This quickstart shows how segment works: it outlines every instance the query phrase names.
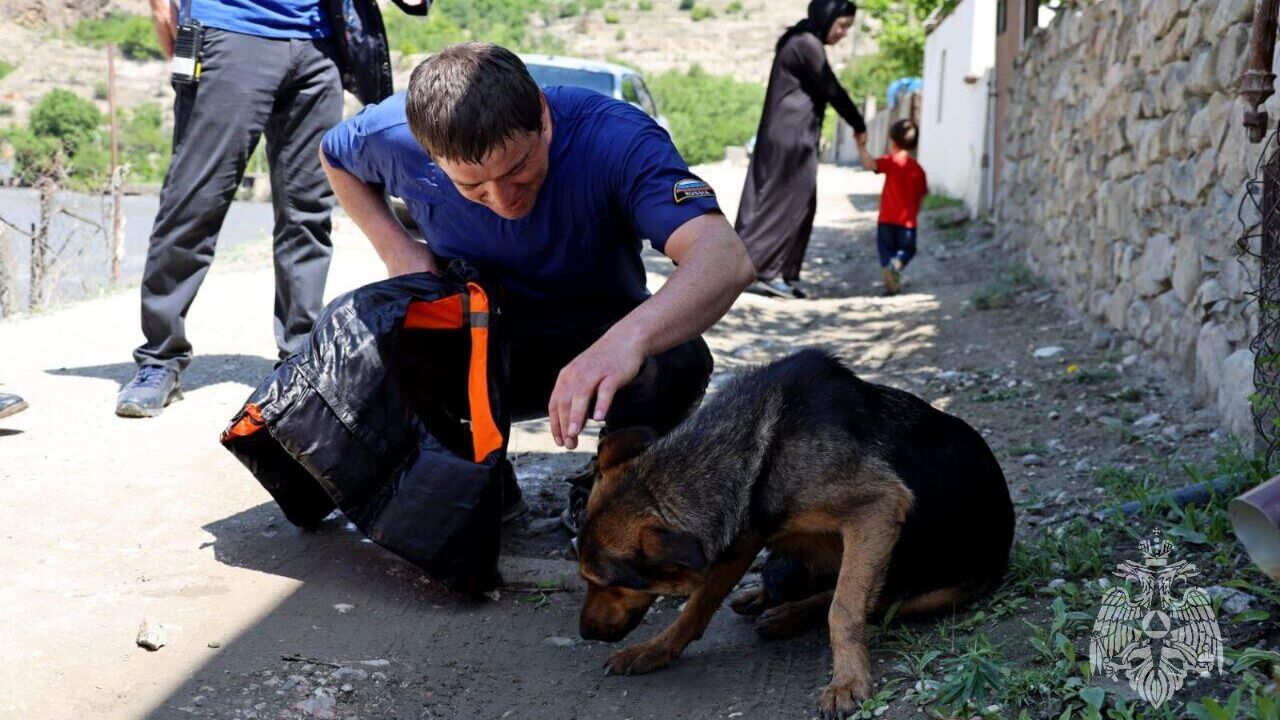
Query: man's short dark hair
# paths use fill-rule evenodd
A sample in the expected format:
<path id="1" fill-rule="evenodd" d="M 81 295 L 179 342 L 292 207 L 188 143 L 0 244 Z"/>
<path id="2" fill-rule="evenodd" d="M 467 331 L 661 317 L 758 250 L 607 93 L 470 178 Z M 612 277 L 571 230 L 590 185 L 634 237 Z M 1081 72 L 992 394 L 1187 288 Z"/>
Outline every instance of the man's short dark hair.
<path id="1" fill-rule="evenodd" d="M 411 133 L 433 158 L 479 165 L 489 152 L 504 145 L 517 136 L 542 130 L 542 93 L 522 61 L 508 49 L 489 43 L 469 42 L 449 46 L 420 64 L 412 73 L 406 97 L 406 112 Z"/>
<path id="2" fill-rule="evenodd" d="M 905 119 L 895 122 L 890 129 L 890 137 L 897 146 L 902 149 L 908 151 L 913 151 L 917 148 L 919 132 L 917 124 L 910 120 Z"/>

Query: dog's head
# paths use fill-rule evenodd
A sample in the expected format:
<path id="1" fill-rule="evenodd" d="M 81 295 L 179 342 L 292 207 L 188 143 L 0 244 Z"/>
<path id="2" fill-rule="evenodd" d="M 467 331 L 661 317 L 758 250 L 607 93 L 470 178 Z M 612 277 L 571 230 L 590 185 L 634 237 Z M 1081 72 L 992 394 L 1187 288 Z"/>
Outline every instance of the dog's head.
<path id="1" fill-rule="evenodd" d="M 658 595 L 687 595 L 704 580 L 709 563 L 700 540 L 694 535 L 671 528 L 661 521 L 648 486 L 638 480 L 638 474 L 646 470 L 638 460 L 656 437 L 648 428 L 618 430 L 602 440 L 598 455 L 600 474 L 590 496 L 578 541 L 579 572 L 589 585 L 580 618 L 581 637 L 612 642 L 622 639 L 639 624 Z"/>

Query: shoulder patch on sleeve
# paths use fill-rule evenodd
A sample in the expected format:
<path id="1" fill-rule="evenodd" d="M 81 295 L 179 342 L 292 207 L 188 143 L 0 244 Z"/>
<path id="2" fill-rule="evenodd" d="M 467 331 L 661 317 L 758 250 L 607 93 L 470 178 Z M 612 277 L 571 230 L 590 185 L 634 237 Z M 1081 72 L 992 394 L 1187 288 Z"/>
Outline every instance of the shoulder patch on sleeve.
<path id="1" fill-rule="evenodd" d="M 705 182 L 696 178 L 686 178 L 676 182 L 673 187 L 673 198 L 675 203 L 678 204 L 690 198 L 715 198 L 715 191 Z"/>

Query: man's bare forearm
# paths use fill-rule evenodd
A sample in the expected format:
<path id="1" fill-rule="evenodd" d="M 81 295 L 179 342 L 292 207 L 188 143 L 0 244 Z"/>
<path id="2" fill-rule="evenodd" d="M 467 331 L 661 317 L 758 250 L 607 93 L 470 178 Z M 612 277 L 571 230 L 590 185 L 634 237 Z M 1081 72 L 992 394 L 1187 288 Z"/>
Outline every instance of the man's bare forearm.
<path id="1" fill-rule="evenodd" d="M 678 230 L 668 242 L 667 252 L 679 263 L 668 281 L 651 297 L 618 322 L 606 335 L 620 339 L 639 349 L 645 357 L 660 353 L 698 336 L 722 317 L 747 285 L 755 279 L 755 270 L 742 242 L 723 216 L 712 214 L 695 219 Z"/>
<path id="2" fill-rule="evenodd" d="M 437 273 L 437 264 L 426 245 L 413 240 L 391 213 L 381 193 L 357 177 L 346 171 L 332 166 L 321 151 L 321 164 L 342 207 L 371 242 L 375 250 L 392 275 L 424 271 Z"/>

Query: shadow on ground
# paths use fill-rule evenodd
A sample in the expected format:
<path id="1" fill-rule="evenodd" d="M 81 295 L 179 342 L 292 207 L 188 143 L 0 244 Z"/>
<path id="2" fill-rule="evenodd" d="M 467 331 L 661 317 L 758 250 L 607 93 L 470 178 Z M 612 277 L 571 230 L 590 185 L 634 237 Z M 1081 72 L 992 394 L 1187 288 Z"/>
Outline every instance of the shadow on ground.
<path id="1" fill-rule="evenodd" d="M 233 382 L 256 388 L 274 369 L 276 361 L 265 357 L 240 354 L 214 354 L 196 356 L 189 367 L 182 373 L 181 384 L 184 391 L 190 391 L 225 382 Z M 53 375 L 89 377 L 113 381 L 122 386 L 132 378 L 138 367 L 132 362 L 104 365 L 50 369 L 45 371 Z"/>

